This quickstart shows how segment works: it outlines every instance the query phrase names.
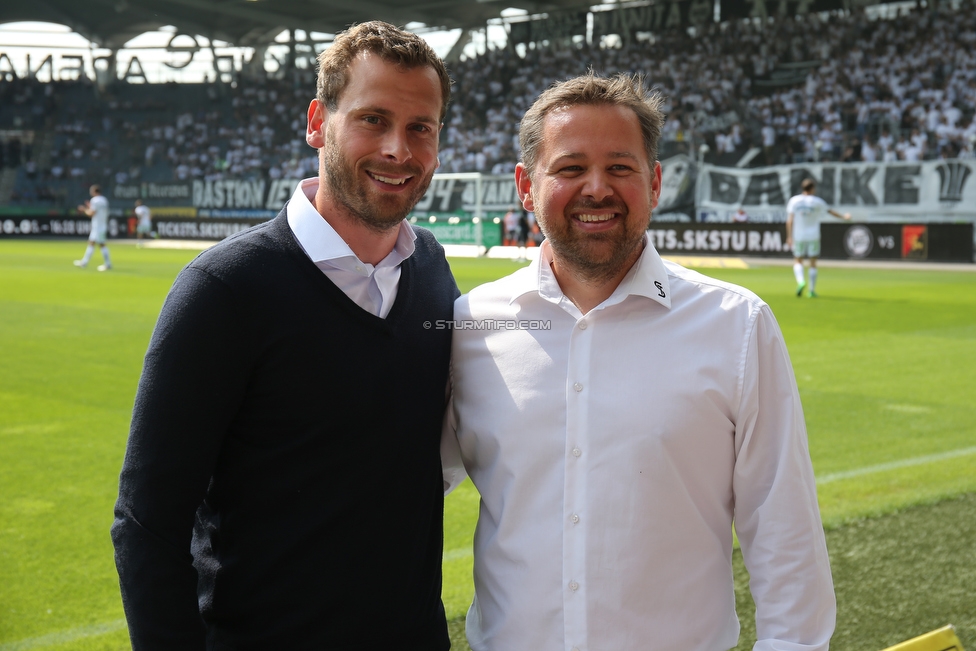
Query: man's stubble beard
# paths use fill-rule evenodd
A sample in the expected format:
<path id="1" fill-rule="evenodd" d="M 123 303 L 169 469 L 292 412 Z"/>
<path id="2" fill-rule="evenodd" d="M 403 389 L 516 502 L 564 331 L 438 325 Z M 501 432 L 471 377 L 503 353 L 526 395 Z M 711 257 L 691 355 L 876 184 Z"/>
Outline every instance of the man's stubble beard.
<path id="1" fill-rule="evenodd" d="M 563 267 L 579 279 L 588 283 L 597 283 L 612 280 L 643 250 L 644 232 L 650 224 L 650 215 L 644 228 L 638 233 L 632 233 L 626 228 L 617 232 L 599 233 L 584 235 L 573 231 L 569 214 L 572 210 L 612 207 L 620 213 L 625 225 L 629 215 L 628 208 L 621 203 L 607 204 L 603 203 L 581 202 L 568 207 L 557 226 L 543 215 L 537 212 L 537 220 L 543 233 L 549 241 L 558 262 L 562 262 Z M 603 254 L 597 247 L 611 249 Z"/>
<path id="2" fill-rule="evenodd" d="M 327 130 L 325 144 L 323 148 L 326 180 L 333 200 L 345 209 L 349 215 L 371 230 L 384 234 L 397 227 L 424 195 L 431 182 L 434 170 L 416 184 L 412 191 L 403 195 L 393 195 L 371 199 L 366 184 L 357 180 L 356 170 L 348 165 L 339 149 L 331 132 Z M 422 171 L 414 166 L 390 166 L 385 170 L 379 167 L 376 171 L 382 174 L 386 171 L 392 174 L 400 174 L 406 172 L 414 176 L 413 183 Z"/>

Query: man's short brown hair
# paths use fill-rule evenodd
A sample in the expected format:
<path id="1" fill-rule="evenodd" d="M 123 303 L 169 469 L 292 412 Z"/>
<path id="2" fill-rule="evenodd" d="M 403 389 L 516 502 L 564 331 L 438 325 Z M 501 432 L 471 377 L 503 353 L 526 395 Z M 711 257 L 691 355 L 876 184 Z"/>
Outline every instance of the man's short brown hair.
<path id="1" fill-rule="evenodd" d="M 658 146 L 665 118 L 662 111 L 663 97 L 656 91 L 648 93 L 641 77 L 622 73 L 609 78 L 601 77 L 591 72 L 563 82 L 558 82 L 542 93 L 522 118 L 519 133 L 522 163 L 531 178 L 538 158 L 545 118 L 553 110 L 582 105 L 622 106 L 633 110 L 638 119 L 648 160 L 652 166 L 657 160 Z"/>
<path id="2" fill-rule="evenodd" d="M 355 25 L 337 35 L 332 45 L 322 52 L 317 59 L 319 64 L 316 99 L 330 111 L 336 110 L 340 95 L 348 83 L 348 68 L 355 57 L 362 52 L 371 52 L 396 65 L 408 69 L 423 67 L 432 67 L 439 77 L 443 101 L 439 119 L 443 123 L 450 97 L 451 79 L 443 62 L 428 44 L 421 37 L 381 21 L 370 21 Z"/>

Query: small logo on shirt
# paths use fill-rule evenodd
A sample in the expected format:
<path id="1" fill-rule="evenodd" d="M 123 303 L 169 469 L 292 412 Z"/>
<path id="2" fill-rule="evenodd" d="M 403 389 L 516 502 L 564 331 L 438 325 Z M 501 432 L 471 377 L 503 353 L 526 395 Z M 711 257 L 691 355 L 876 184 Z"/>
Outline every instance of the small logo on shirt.
<path id="1" fill-rule="evenodd" d="M 654 283 L 655 287 L 659 290 L 659 294 L 658 295 L 663 298 L 667 297 L 666 296 L 666 292 L 665 294 L 662 283 L 659 281 L 654 281 Z"/>

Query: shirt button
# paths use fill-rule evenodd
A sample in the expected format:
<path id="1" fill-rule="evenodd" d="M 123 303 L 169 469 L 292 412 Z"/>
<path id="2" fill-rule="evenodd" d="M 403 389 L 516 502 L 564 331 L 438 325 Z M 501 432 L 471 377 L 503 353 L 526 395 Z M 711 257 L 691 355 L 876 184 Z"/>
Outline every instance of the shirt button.
<path id="1" fill-rule="evenodd" d="M 582 330 L 585 330 L 588 326 L 587 322 L 583 321 L 582 320 L 579 324 L 579 328 Z"/>
<path id="2" fill-rule="evenodd" d="M 581 455 L 581 450 L 578 448 L 573 448 L 572 453 L 575 457 L 580 457 Z"/>
<path id="3" fill-rule="evenodd" d="M 578 382 L 573 385 L 573 387 L 576 392 L 581 392 L 583 389 L 583 385 Z"/>
<path id="4" fill-rule="evenodd" d="M 577 591 L 579 587 L 578 583 L 574 581 L 573 581 L 569 583 L 569 588 L 573 591 Z"/>
<path id="5" fill-rule="evenodd" d="M 580 520 L 579 516 L 577 514 L 573 514 L 571 517 L 571 520 L 574 524 L 579 522 Z"/>

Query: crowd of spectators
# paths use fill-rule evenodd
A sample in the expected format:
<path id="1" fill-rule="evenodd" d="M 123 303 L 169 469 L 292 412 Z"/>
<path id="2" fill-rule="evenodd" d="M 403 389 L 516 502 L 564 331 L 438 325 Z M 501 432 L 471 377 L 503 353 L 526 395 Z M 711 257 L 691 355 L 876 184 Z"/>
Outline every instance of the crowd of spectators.
<path id="1" fill-rule="evenodd" d="M 455 102 L 443 142 L 441 165 L 451 171 L 508 172 L 515 163 L 517 148 L 516 136 L 519 118 L 538 94 L 556 80 L 583 73 L 590 68 L 605 74 L 625 72 L 642 74 L 667 97 L 664 140 L 696 155 L 702 143 L 708 146 L 709 160 L 735 160 L 752 147 L 762 150 L 756 164 L 777 164 L 816 160 L 879 161 L 972 157 L 976 131 L 976 4 L 969 2 L 955 8 L 943 2 L 938 10 L 916 8 L 894 18 L 870 20 L 863 11 L 825 17 L 817 15 L 715 24 L 693 38 L 682 32 L 671 32 L 610 48 L 581 44 L 560 48 L 530 48 L 519 58 L 511 48 L 491 51 L 454 66 L 456 83 Z M 806 73 L 777 85 L 779 69 L 798 69 Z"/>
<path id="2" fill-rule="evenodd" d="M 771 126 L 777 142 L 784 142 L 793 157 L 802 160 L 885 161 L 964 157 L 972 157 L 976 131 L 973 113 L 976 102 L 976 5 L 967 2 L 953 11 L 944 3 L 942 12 L 918 9 L 889 20 L 868 21 L 862 14 L 827 22 L 812 17 L 804 21 L 780 21 L 778 44 L 811 45 L 820 65 L 811 69 L 803 84 L 764 96 L 755 95 L 747 100 L 751 115 L 757 118 L 769 132 Z M 773 43 L 772 33 L 765 36 Z"/>
<path id="3" fill-rule="evenodd" d="M 517 129 L 520 117 L 540 92 L 554 82 L 592 69 L 602 74 L 640 73 L 665 96 L 666 122 L 661 154 L 707 152 L 707 161 L 732 165 L 748 151 L 758 152 L 752 165 L 821 161 L 911 161 L 936 158 L 972 157 L 976 135 L 976 4 L 969 1 L 954 8 L 943 1 L 939 9 L 917 8 L 888 19 L 869 19 L 864 11 L 714 24 L 694 35 L 677 30 L 627 42 L 499 48 L 449 64 L 456 85 L 441 140 L 441 172 L 510 173 L 518 159 Z M 305 143 L 305 110 L 315 84 L 308 73 L 285 80 L 241 78 L 236 84 L 153 85 L 117 84 L 98 95 L 87 81 L 43 83 L 0 77 L 0 162 L 0 166 L 20 167 L 22 181 L 13 200 L 33 201 L 55 199 L 64 184 L 111 183 L 233 178 L 301 178 L 316 174 L 317 156 Z M 27 156 L 18 131 L 54 132 Z"/>

